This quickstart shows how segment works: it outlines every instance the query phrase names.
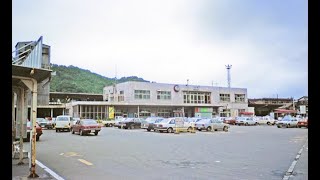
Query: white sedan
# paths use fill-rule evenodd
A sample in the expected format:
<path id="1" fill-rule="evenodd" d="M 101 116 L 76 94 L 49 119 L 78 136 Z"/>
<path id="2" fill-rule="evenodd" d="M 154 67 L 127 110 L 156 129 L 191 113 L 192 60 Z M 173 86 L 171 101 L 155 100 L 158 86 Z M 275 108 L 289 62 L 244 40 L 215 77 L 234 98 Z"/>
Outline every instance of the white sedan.
<path id="1" fill-rule="evenodd" d="M 259 123 L 252 117 L 236 117 L 236 121 L 235 124 L 240 126 L 241 125 L 246 125 L 244 126 L 252 125 L 256 125 Z"/>
<path id="2" fill-rule="evenodd" d="M 290 128 L 288 127 L 297 127 L 298 119 L 290 115 L 285 115 L 287 116 L 284 116 L 281 120 L 276 122 L 276 126 L 279 128 L 284 127 Z"/>

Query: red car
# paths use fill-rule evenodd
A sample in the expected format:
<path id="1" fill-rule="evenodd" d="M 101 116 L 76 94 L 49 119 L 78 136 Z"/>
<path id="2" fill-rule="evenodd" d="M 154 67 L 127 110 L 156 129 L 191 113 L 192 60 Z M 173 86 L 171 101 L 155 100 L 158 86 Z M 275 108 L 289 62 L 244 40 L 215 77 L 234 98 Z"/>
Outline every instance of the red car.
<path id="1" fill-rule="evenodd" d="M 98 133 L 101 129 L 101 127 L 99 123 L 98 123 L 93 119 L 79 119 L 81 120 L 77 120 L 71 127 L 71 133 L 74 134 L 75 132 L 79 133 L 79 135 L 83 136 L 83 135 L 91 133 L 94 133 L 94 135 L 98 135 Z"/>
<path id="2" fill-rule="evenodd" d="M 36 121 L 36 141 L 39 141 L 40 140 L 40 136 L 43 134 L 42 129 L 38 123 Z M 29 120 L 27 123 L 27 138 L 23 140 L 28 141 L 30 141 L 30 133 L 31 129 L 30 125 L 31 127 L 31 123 Z"/>
<path id="3" fill-rule="evenodd" d="M 223 121 L 223 123 L 235 125 L 236 123 L 236 119 L 232 117 L 226 117 Z"/>
<path id="4" fill-rule="evenodd" d="M 308 118 L 304 118 L 300 120 L 299 120 L 297 124 L 298 129 L 299 128 L 304 127 L 308 128 Z"/>

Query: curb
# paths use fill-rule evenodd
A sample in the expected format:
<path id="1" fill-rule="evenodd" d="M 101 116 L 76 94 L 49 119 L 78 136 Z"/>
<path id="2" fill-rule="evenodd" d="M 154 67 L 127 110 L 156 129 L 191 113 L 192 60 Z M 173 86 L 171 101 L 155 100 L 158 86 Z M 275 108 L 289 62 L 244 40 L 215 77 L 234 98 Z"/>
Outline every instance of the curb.
<path id="1" fill-rule="evenodd" d="M 296 156 L 294 160 L 285 174 L 282 180 L 290 180 L 288 179 L 292 176 L 294 168 L 298 161 L 300 157 L 302 152 L 306 145 L 308 141 L 308 138 L 305 143 L 299 151 Z"/>

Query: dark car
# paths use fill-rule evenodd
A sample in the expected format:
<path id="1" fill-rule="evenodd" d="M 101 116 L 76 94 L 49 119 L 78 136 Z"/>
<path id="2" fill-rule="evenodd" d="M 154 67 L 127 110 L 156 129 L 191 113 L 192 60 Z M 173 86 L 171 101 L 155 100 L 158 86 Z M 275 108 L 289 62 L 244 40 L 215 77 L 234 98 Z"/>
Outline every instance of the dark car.
<path id="1" fill-rule="evenodd" d="M 118 128 L 121 129 L 121 128 L 126 129 L 134 129 L 141 128 L 141 125 L 143 120 L 140 118 L 127 118 L 123 120 L 124 121 L 119 122 L 119 124 Z"/>
<path id="2" fill-rule="evenodd" d="M 149 118 L 145 118 L 147 119 L 141 123 L 141 127 L 142 129 L 146 129 L 148 131 L 154 130 L 154 123 L 162 122 L 161 121 L 165 118 L 159 117 L 147 117 Z"/>
<path id="3" fill-rule="evenodd" d="M 101 131 L 101 127 L 99 123 L 95 122 L 97 121 L 93 119 L 80 119 L 75 122 L 75 124 L 71 125 L 71 133 L 74 134 L 75 134 L 75 132 L 79 133 L 79 135 L 83 136 L 83 135 L 91 133 L 94 133 L 94 135 L 98 135 L 99 131 Z"/>
<path id="4" fill-rule="evenodd" d="M 53 127 L 52 121 L 49 120 L 44 118 L 36 118 L 36 122 L 38 123 L 40 127 L 49 129 L 53 129 L 54 125 Z"/>

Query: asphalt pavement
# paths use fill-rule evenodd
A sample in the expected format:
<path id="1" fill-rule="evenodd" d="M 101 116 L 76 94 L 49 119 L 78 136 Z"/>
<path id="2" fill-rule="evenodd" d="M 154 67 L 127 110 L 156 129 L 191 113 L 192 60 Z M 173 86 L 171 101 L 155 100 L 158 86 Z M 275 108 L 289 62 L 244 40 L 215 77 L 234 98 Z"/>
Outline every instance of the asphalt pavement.
<path id="1" fill-rule="evenodd" d="M 45 165 L 38 161 L 36 161 L 36 174 L 40 177 L 34 178 L 27 178 L 30 174 L 29 163 L 29 159 L 27 159 L 29 158 L 23 159 L 24 164 L 20 165 L 18 165 L 18 159 L 12 159 L 12 180 L 20 180 L 35 179 L 56 180 L 54 179 L 60 180 L 64 180 L 60 176 L 56 174 L 45 166 Z M 288 172 L 291 170 L 293 172 L 285 174 L 282 180 L 307 180 L 308 178 L 308 141 L 306 141 L 306 142 L 301 148 L 296 157 L 290 166 L 288 166 Z"/>
<path id="2" fill-rule="evenodd" d="M 27 158 L 25 159 L 23 159 L 24 164 L 20 165 L 18 165 L 19 160 L 17 159 L 12 159 L 12 180 L 20 180 L 35 179 L 54 180 L 56 179 L 46 171 L 45 167 L 40 167 L 39 164 L 41 163 L 36 164 L 36 174 L 40 177 L 34 178 L 28 178 L 30 174 L 29 163 L 29 159 Z"/>

